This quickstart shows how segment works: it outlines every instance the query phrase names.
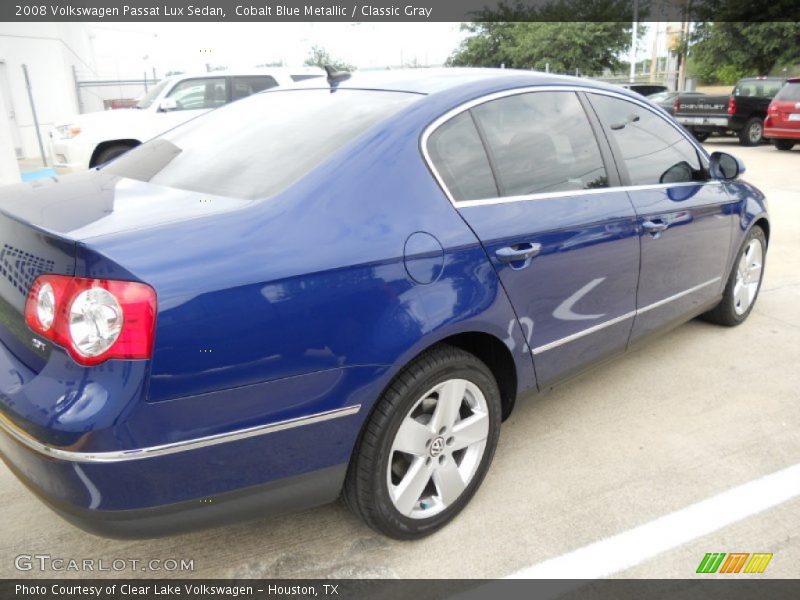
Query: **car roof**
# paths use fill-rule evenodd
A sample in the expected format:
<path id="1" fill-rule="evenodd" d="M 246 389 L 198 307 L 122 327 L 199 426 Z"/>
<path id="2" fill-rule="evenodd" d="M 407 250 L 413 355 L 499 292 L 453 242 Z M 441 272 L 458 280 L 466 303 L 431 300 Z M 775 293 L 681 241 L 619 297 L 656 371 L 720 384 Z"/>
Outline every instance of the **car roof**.
<path id="1" fill-rule="evenodd" d="M 164 79 L 187 79 L 212 77 L 241 76 L 268 75 L 282 75 L 286 76 L 295 75 L 312 75 L 325 76 L 325 71 L 321 69 L 313 67 L 300 67 L 296 68 L 286 67 L 255 67 L 251 69 L 239 69 L 199 72 L 190 72 L 171 75 Z"/>
<path id="2" fill-rule="evenodd" d="M 623 88 L 586 78 L 558 75 L 529 70 L 490 68 L 468 68 L 429 68 L 365 71 L 357 71 L 334 85 L 341 89 L 369 89 L 415 93 L 429 95 L 461 89 L 489 93 L 493 91 L 517 87 L 553 85 L 574 85 L 611 90 L 626 93 Z M 320 88 L 320 80 L 310 80 L 305 82 L 301 82 L 295 87 Z M 633 93 L 631 97 L 639 97 Z"/>

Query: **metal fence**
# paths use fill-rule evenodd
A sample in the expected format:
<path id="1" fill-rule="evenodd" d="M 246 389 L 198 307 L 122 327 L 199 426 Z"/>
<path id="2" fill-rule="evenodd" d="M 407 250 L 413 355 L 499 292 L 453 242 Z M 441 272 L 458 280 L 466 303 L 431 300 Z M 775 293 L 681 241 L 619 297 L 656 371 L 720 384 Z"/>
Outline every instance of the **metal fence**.
<path id="1" fill-rule="evenodd" d="M 127 77 L 95 75 L 91 78 L 74 67 L 72 71 L 78 108 L 80 113 L 129 107 L 135 104 L 136 99 L 146 93 L 160 81 L 154 74 L 143 72 L 141 77 Z"/>

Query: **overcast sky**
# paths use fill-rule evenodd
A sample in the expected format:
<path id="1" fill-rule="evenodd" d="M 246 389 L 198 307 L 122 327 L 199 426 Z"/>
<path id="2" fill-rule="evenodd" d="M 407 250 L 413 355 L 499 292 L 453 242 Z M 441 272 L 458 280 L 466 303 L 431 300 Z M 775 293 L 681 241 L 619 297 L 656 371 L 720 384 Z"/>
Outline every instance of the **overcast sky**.
<path id="1" fill-rule="evenodd" d="M 262 63 L 283 60 L 287 66 L 301 66 L 312 45 L 323 46 L 333 55 L 361 68 L 395 66 L 415 60 L 422 64 L 442 64 L 463 39 L 457 23 L 175 23 L 89 24 L 100 75 L 130 76 L 155 67 L 161 76 L 168 70 L 196 71 L 205 69 L 204 64 L 225 65 L 231 68 L 247 68 Z"/>
<path id="2" fill-rule="evenodd" d="M 282 60 L 286 66 L 301 66 L 312 45 L 322 46 L 332 54 L 362 69 L 401 65 L 415 61 L 423 65 L 441 65 L 465 37 L 458 23 L 329 23 L 126 23 L 88 24 L 98 64 L 98 76 L 113 78 L 138 76 L 146 70 L 150 75 L 155 67 L 159 78 L 171 69 L 186 72 L 205 70 L 205 64 L 224 65 L 230 68 L 250 68 L 258 64 Z M 651 22 L 647 27 L 647 34 L 639 43 L 640 59 L 649 54 L 656 24 Z"/>

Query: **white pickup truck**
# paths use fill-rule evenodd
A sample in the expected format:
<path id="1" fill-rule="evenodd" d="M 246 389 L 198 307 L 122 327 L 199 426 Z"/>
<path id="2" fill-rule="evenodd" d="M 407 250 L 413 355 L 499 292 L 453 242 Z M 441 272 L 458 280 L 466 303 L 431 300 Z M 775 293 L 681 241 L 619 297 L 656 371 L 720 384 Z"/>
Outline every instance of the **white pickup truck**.
<path id="1" fill-rule="evenodd" d="M 192 75 L 184 74 L 165 78 L 147 92 L 133 108 L 102 111 L 77 115 L 68 121 L 59 124 L 50 131 L 50 150 L 54 166 L 82 170 L 100 165 L 165 131 L 217 107 L 273 87 L 291 85 L 295 82 L 316 77 L 324 77 L 324 71 L 316 68 L 271 68 L 240 72 L 219 71 Z"/>

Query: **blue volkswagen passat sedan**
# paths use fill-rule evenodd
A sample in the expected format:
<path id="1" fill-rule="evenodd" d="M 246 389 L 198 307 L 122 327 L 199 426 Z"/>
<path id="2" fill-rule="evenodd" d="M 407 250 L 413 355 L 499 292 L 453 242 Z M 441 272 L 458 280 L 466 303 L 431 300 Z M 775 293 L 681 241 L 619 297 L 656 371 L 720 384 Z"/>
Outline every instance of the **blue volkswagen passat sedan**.
<path id="1" fill-rule="evenodd" d="M 526 72 L 455 69 L 332 76 L 303 88 L 261 93 L 185 124 L 90 172 L 3 189 L 0 195 L 0 449 L 7 465 L 42 501 L 88 531 L 115 536 L 146 536 L 186 529 L 196 524 L 326 503 L 340 496 L 369 526 L 396 538 L 417 538 L 444 526 L 468 503 L 488 471 L 504 419 L 518 398 L 544 391 L 594 364 L 698 315 L 729 327 L 746 320 L 759 292 L 770 229 L 763 194 L 738 178 L 744 167 L 730 155 L 706 152 L 664 112 L 632 92 L 584 80 Z"/>

